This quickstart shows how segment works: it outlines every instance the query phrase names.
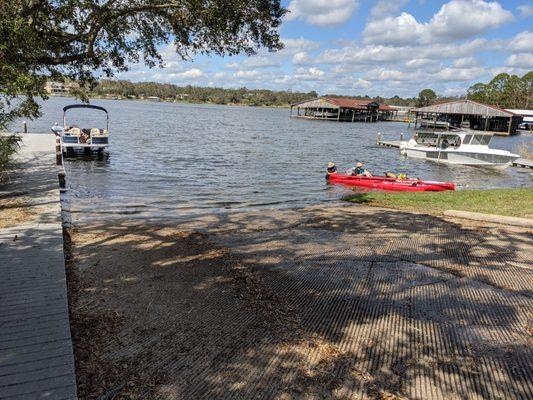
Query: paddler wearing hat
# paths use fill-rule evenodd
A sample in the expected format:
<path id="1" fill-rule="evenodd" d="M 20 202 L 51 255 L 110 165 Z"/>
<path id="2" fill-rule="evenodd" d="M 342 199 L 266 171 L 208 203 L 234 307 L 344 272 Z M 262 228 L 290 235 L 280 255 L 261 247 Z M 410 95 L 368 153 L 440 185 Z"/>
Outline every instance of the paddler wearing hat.
<path id="1" fill-rule="evenodd" d="M 363 163 L 359 162 L 357 163 L 356 163 L 355 167 L 350 170 L 351 171 L 350 175 L 357 176 L 367 176 L 369 177 L 373 175 L 365 168 Z"/>
<path id="2" fill-rule="evenodd" d="M 327 175 L 331 175 L 332 174 L 337 173 L 337 168 L 334 162 L 329 162 L 327 166 Z"/>

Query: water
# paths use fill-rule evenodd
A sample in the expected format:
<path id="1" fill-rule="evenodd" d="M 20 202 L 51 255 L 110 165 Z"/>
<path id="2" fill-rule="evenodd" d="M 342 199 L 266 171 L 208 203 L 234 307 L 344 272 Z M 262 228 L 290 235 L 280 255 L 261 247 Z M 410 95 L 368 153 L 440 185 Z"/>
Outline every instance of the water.
<path id="1" fill-rule="evenodd" d="M 402 157 L 397 149 L 382 148 L 375 145 L 376 134 L 380 130 L 383 140 L 398 140 L 400 131 L 407 137 L 413 135 L 404 123 L 383 122 L 377 123 L 344 123 L 290 119 L 288 109 L 276 109 L 109 100 L 96 100 L 92 103 L 106 107 L 110 116 L 110 157 L 104 161 L 69 160 L 65 163 L 72 209 L 86 213 L 112 213 L 148 216 L 173 216 L 212 212 L 309 205 L 338 199 L 350 190 L 342 187 L 327 185 L 324 179 L 325 163 L 335 161 L 342 171 L 362 160 L 374 174 L 391 171 L 430 180 L 453 181 L 461 188 L 533 187 L 533 174 L 527 170 L 512 168 L 500 171 L 490 169 L 439 164 Z M 52 98 L 43 104 L 43 118 L 29 122 L 29 131 L 47 132 L 55 121 L 62 125 L 62 107 L 77 101 L 67 98 Z M 105 127 L 105 114 L 92 110 L 70 110 L 67 116 L 72 123 L 89 127 Z M 509 138 L 495 137 L 491 147 L 513 150 L 522 142 L 533 143 L 533 136 L 517 136 Z"/>

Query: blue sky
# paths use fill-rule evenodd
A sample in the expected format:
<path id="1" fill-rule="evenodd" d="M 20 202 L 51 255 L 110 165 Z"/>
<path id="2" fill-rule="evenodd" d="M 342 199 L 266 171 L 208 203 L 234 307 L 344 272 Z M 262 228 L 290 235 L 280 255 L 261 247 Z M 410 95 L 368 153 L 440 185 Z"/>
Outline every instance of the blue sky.
<path id="1" fill-rule="evenodd" d="M 515 1 L 465 0 L 438 1 L 424 0 L 290 0 L 282 2 L 290 11 L 279 30 L 286 48 L 276 53 L 261 51 L 255 56 L 214 57 L 200 56 L 190 61 L 180 60 L 170 45 L 161 48 L 166 67 L 150 69 L 141 64 L 132 66 L 130 71 L 120 74 L 118 78 L 140 81 L 168 82 L 180 85 L 262 88 L 280 90 L 307 91 L 314 90 L 321 94 L 334 93 L 349 95 L 392 96 L 413 96 L 426 87 L 432 88 L 442 95 L 460 95 L 474 82 L 485 82 L 498 73 L 505 72 L 521 75 L 533 69 L 533 1 L 519 0 Z"/>

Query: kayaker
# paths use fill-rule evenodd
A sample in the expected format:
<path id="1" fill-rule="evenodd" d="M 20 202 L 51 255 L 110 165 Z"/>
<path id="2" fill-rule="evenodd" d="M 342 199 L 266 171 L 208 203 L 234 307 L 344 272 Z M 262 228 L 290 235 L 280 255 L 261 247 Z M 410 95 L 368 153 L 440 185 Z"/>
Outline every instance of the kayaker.
<path id="1" fill-rule="evenodd" d="M 355 176 L 365 176 L 369 177 L 373 175 L 368 171 L 368 170 L 364 168 L 364 164 L 360 162 L 358 162 L 355 167 L 350 170 L 351 171 L 350 175 Z"/>
<path id="2" fill-rule="evenodd" d="M 327 174 L 330 175 L 336 173 L 337 173 L 337 168 L 334 162 L 329 162 L 327 166 Z"/>

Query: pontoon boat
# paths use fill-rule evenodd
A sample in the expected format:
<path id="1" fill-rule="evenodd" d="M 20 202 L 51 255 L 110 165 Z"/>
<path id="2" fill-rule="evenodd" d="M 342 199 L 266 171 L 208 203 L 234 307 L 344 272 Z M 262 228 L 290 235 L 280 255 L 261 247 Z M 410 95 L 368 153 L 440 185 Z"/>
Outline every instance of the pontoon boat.
<path id="1" fill-rule="evenodd" d="M 104 108 L 99 106 L 86 104 L 76 104 L 63 107 L 63 128 L 60 135 L 62 151 L 67 154 L 82 150 L 86 153 L 96 152 L 101 153 L 109 146 L 109 116 L 107 110 Z M 76 125 L 71 125 L 67 124 L 66 112 L 74 108 L 85 108 L 99 110 L 105 112 L 106 116 L 106 128 L 81 128 Z M 55 132 L 57 130 L 51 129 Z"/>

